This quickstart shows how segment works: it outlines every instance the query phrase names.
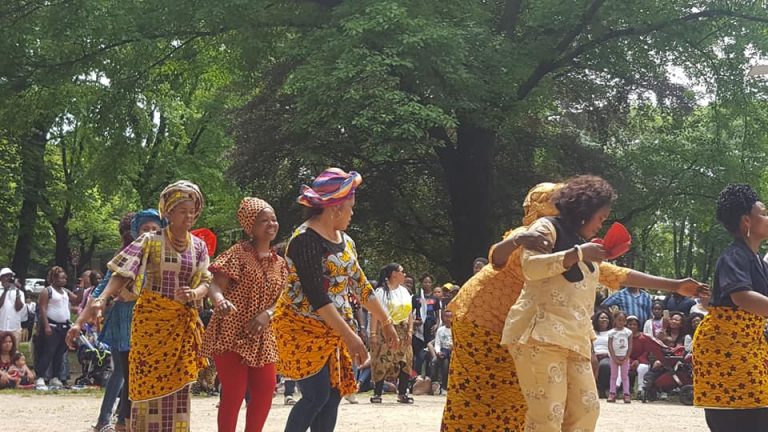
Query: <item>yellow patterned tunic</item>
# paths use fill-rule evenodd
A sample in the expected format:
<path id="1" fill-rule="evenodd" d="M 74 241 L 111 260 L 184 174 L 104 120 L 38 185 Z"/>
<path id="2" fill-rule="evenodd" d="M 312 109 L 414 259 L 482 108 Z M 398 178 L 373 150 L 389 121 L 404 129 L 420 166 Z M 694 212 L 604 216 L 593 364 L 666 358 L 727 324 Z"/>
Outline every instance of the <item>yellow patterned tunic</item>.
<path id="1" fill-rule="evenodd" d="M 311 294 L 304 291 L 296 265 L 291 258 L 291 247 L 297 237 L 312 230 L 303 224 L 294 231 L 286 250 L 286 259 L 289 270 L 287 286 L 279 298 L 272 324 L 276 338 L 279 356 L 278 371 L 290 379 L 298 380 L 317 374 L 328 362 L 330 367 L 331 385 L 345 395 L 356 393 L 356 385 L 352 371 L 352 361 L 349 353 L 339 334 L 326 324 L 310 301 Z M 322 264 L 322 288 L 327 299 L 326 304 L 332 304 L 349 325 L 356 331 L 357 327 L 349 297 L 355 295 L 363 304 L 373 297 L 373 290 L 358 262 L 354 241 L 344 233 L 342 242 L 336 250 L 332 244 L 329 249 L 315 258 Z M 314 231 L 308 234 L 317 235 Z"/>

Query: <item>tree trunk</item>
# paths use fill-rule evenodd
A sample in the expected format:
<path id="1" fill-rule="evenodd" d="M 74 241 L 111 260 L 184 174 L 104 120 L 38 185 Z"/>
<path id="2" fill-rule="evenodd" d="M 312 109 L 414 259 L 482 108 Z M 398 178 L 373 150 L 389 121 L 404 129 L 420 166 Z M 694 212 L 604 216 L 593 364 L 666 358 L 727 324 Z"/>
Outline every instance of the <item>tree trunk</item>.
<path id="1" fill-rule="evenodd" d="M 38 206 L 42 201 L 42 195 L 45 189 L 45 163 L 44 158 L 46 142 L 46 132 L 44 127 L 40 127 L 32 132 L 28 138 L 22 143 L 20 152 L 21 156 L 21 183 L 23 199 L 18 221 L 18 235 L 12 261 L 12 268 L 20 278 L 26 278 L 31 264 L 31 255 L 35 240 L 34 236 L 37 220 Z"/>
<path id="2" fill-rule="evenodd" d="M 67 225 L 71 217 L 71 204 L 67 201 L 63 214 L 59 217 L 51 224 L 53 228 L 55 236 L 55 265 L 59 266 L 66 270 L 71 274 L 70 270 L 77 270 L 75 269 L 70 269 L 70 262 L 69 243 L 70 237 Z"/>
<path id="3" fill-rule="evenodd" d="M 437 151 L 446 179 L 450 201 L 450 213 L 454 235 L 449 272 L 456 282 L 462 283 L 472 275 L 472 262 L 477 257 L 485 257 L 491 242 L 491 231 L 490 220 L 493 151 L 495 143 L 495 132 L 484 128 L 462 123 L 458 128 L 455 146 L 446 145 Z"/>

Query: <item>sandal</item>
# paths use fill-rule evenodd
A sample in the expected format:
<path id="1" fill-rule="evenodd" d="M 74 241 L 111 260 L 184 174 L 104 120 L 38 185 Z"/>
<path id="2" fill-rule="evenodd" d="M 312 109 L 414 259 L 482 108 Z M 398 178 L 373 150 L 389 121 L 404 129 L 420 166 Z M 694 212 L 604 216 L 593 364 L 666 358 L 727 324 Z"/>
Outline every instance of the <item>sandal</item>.
<path id="1" fill-rule="evenodd" d="M 370 403 L 375 404 L 381 404 L 382 402 L 382 398 L 383 397 L 374 395 L 370 399 Z"/>
<path id="2" fill-rule="evenodd" d="M 398 404 L 399 403 L 408 404 L 412 404 L 414 403 L 414 399 L 413 398 L 406 395 L 399 395 L 397 399 Z"/>
<path id="3" fill-rule="evenodd" d="M 631 402 L 631 396 L 629 394 L 625 394 L 623 397 L 623 400 L 625 404 L 630 404 Z"/>
<path id="4" fill-rule="evenodd" d="M 607 402 L 610 403 L 615 403 L 616 401 L 616 394 L 614 393 L 610 393 L 607 399 Z"/>
<path id="5" fill-rule="evenodd" d="M 95 432 L 115 432 L 115 429 L 112 424 L 106 423 L 108 424 L 99 424 L 92 426 L 92 431 Z"/>

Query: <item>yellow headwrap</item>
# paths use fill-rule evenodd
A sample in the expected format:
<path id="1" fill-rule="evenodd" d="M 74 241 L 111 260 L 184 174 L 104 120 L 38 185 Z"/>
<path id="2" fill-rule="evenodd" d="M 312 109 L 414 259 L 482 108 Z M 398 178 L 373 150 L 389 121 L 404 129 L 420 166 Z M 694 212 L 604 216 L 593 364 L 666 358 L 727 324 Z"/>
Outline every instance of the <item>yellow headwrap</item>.
<path id="1" fill-rule="evenodd" d="M 524 201 L 523 206 L 525 213 L 523 220 L 523 225 L 526 226 L 530 225 L 539 218 L 549 216 L 557 216 L 559 212 L 552 201 L 553 194 L 562 187 L 563 183 L 540 183 L 533 187 L 528 193 Z"/>
<path id="2" fill-rule="evenodd" d="M 191 182 L 183 180 L 180 180 L 168 186 L 162 191 L 158 207 L 161 217 L 166 218 L 171 211 L 179 204 L 186 201 L 193 201 L 195 208 L 195 218 L 200 215 L 204 206 L 204 198 L 198 186 Z"/>

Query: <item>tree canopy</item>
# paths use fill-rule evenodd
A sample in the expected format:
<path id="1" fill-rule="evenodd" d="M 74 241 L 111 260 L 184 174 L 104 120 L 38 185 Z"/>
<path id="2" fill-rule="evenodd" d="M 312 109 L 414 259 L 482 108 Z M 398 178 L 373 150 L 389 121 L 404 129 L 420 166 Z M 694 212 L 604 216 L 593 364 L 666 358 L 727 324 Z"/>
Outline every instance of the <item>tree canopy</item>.
<path id="1" fill-rule="evenodd" d="M 223 247 L 239 237 L 234 213 L 240 198 L 251 193 L 268 200 L 277 208 L 283 238 L 302 220 L 295 199 L 299 186 L 328 165 L 361 171 L 364 178 L 351 230 L 370 273 L 389 261 L 401 261 L 413 272 L 429 271 L 460 283 L 470 274 L 472 259 L 483 255 L 506 229 L 521 224 L 523 196 L 532 185 L 586 172 L 606 177 L 621 194 L 612 216 L 628 225 L 636 242 L 625 263 L 665 276 L 711 278 L 714 260 L 729 238 L 714 220 L 713 202 L 718 192 L 729 182 L 746 182 L 766 191 L 766 81 L 745 73 L 768 48 L 765 29 L 768 11 L 760 2 L 734 1 L 500 1 L 483 2 L 386 0 L 220 1 L 14 0 L 0 5 L 0 168 L 9 186 L 0 192 L 2 259 L 22 274 L 39 274 L 52 263 L 79 269 L 100 265 L 117 244 L 116 225 L 122 212 L 155 205 L 159 191 L 169 182 L 184 177 L 200 184 L 209 202 L 199 223 L 223 235 Z"/>

